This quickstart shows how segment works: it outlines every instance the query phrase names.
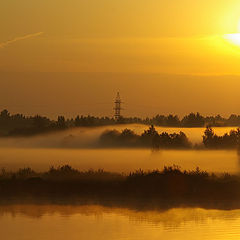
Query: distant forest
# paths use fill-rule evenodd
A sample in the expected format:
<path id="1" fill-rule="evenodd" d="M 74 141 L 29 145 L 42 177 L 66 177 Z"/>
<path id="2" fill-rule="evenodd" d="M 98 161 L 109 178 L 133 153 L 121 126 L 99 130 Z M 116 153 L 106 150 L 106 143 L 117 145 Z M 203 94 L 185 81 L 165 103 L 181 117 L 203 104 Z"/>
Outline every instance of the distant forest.
<path id="1" fill-rule="evenodd" d="M 67 119 L 63 116 L 58 116 L 57 120 L 52 120 L 46 117 L 38 115 L 32 116 L 26 116 L 22 114 L 11 114 L 6 109 L 0 112 L 0 136 L 24 136 L 33 135 L 46 132 L 62 130 L 70 128 L 79 127 L 90 127 L 111 125 L 118 124 L 129 124 L 133 123 L 149 125 L 172 127 L 201 127 L 210 126 L 214 127 L 231 126 L 235 127 L 240 125 L 240 115 L 236 115 L 232 114 L 229 118 L 224 118 L 219 115 L 215 116 L 209 116 L 205 117 L 198 113 L 191 113 L 185 116 L 181 119 L 176 115 L 171 115 L 166 116 L 162 115 L 156 115 L 155 117 L 149 118 L 128 117 L 119 119 L 118 121 L 113 118 L 105 117 L 83 116 L 78 116 L 74 118 Z"/>

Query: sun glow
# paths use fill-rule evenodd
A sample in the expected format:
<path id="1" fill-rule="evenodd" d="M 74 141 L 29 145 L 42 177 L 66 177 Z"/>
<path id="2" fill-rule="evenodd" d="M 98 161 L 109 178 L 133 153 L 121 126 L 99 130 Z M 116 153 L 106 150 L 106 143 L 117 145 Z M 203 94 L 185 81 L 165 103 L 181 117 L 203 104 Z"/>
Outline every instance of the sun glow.
<path id="1" fill-rule="evenodd" d="M 232 34 L 226 34 L 224 35 L 224 39 L 225 39 L 229 42 L 240 47 L 240 33 L 236 33 Z"/>

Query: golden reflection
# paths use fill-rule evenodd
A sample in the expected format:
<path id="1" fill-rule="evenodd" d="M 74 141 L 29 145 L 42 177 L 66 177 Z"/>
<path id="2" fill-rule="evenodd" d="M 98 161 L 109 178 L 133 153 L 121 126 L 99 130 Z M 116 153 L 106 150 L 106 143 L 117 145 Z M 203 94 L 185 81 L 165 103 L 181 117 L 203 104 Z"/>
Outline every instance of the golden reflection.
<path id="1" fill-rule="evenodd" d="M 3 239 L 19 240 L 32 239 L 38 240 L 43 239 L 49 240 L 52 239 L 58 239 L 63 240 L 68 239 L 72 240 L 83 239 L 99 240 L 112 239 L 118 240 L 123 239 L 147 239 L 151 240 L 160 239 L 178 239 L 193 240 L 232 239 L 239 239 L 240 210 L 225 211 L 219 210 L 208 210 L 197 208 L 177 208 L 164 211 L 159 211 L 155 210 L 149 211 L 133 210 L 125 208 L 111 207 L 107 207 L 96 205 L 84 205 L 80 206 L 76 205 L 8 205 L 4 206 L 0 206 L 1 235 Z"/>
<path id="2" fill-rule="evenodd" d="M 75 204 L 69 205 L 47 204 L 23 204 L 1 205 L 0 203 L 0 219 L 7 215 L 15 218 L 18 217 L 24 217 L 36 219 L 40 219 L 48 216 L 69 217 L 79 215 L 88 217 L 93 216 L 97 218 L 105 216 L 110 214 L 111 215 L 123 216 L 127 218 L 130 222 L 145 222 L 153 224 L 162 224 L 167 227 L 172 226 L 179 227 L 182 223 L 187 222 L 202 222 L 208 219 L 216 220 L 217 219 L 224 219 L 224 220 L 240 218 L 240 210 L 220 210 L 214 209 L 192 208 L 185 208 L 159 209 L 151 210 L 137 209 L 117 207 L 98 205 L 81 205 Z"/>

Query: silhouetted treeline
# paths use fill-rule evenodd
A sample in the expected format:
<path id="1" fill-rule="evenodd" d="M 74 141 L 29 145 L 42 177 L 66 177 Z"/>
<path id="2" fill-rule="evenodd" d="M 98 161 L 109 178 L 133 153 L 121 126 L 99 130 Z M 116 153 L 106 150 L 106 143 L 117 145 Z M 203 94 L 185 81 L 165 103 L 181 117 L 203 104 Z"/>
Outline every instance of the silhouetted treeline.
<path id="1" fill-rule="evenodd" d="M 159 133 L 156 130 L 152 124 L 147 131 L 146 129 L 140 136 L 133 131 L 129 129 L 125 129 L 120 132 L 116 130 L 108 130 L 103 133 L 100 137 L 99 141 L 101 146 L 110 147 L 150 147 L 155 150 L 162 149 L 172 148 L 173 149 L 182 149 L 191 148 L 191 144 L 188 139 L 186 135 L 182 132 L 178 133 L 169 134 L 165 132 Z"/>
<path id="2" fill-rule="evenodd" d="M 70 128 L 83 126 L 84 127 L 111 125 L 115 123 L 115 120 L 112 118 L 104 117 L 98 118 L 100 117 L 84 116 L 78 116 L 74 119 L 67 119 L 63 116 L 58 116 L 57 120 L 52 120 L 48 118 L 39 115 L 33 116 L 28 117 L 20 114 L 11 115 L 7 110 L 3 110 L 0 114 L 0 136 L 27 136 L 44 133 L 52 131 L 64 130 Z"/>
<path id="3" fill-rule="evenodd" d="M 57 120 L 58 121 L 54 121 L 49 119 L 45 117 L 39 116 L 39 115 L 27 117 L 21 114 L 19 114 L 11 115 L 7 110 L 3 110 L 0 114 L 0 130 L 1 136 L 7 136 L 28 135 L 32 135 L 46 132 L 56 130 L 65 129 L 68 127 L 68 123 L 63 116 L 59 116 Z"/>
<path id="4" fill-rule="evenodd" d="M 83 116 L 78 116 L 74 118 L 67 119 L 63 116 L 59 116 L 56 120 L 52 120 L 48 118 L 39 115 L 33 116 L 25 116 L 22 114 L 15 114 L 11 115 L 7 110 L 3 110 L 0 114 L 0 136 L 12 136 L 31 135 L 70 128 L 77 127 L 89 127 L 110 125 L 119 124 L 127 124 L 136 123 L 150 125 L 172 127 L 191 127 L 218 126 L 216 127 L 225 126 L 240 126 L 240 115 L 232 115 L 228 118 L 224 118 L 219 115 L 215 116 L 209 116 L 205 117 L 197 113 L 191 113 L 181 119 L 176 115 L 171 115 L 166 116 L 162 115 L 157 115 L 152 118 L 142 118 L 134 117 L 122 118 L 117 121 L 113 118 L 105 117 Z"/>
<path id="5" fill-rule="evenodd" d="M 232 126 L 240 126 L 240 115 L 236 115 L 232 114 L 229 118 L 224 118 L 219 115 L 215 116 L 208 116 L 204 117 L 199 113 L 190 113 L 181 119 L 176 115 L 171 114 L 167 116 L 161 115 L 156 115 L 155 117 L 151 118 L 147 118 L 143 120 L 144 125 L 145 124 L 152 124 L 158 126 L 180 127 L 198 127 L 211 126 L 215 127 Z"/>
<path id="6" fill-rule="evenodd" d="M 220 136 L 216 135 L 211 127 L 207 127 L 204 133 L 203 138 L 203 143 L 206 148 L 219 149 L 238 148 L 240 151 L 240 128 L 235 129 L 237 130 L 232 130 L 228 133 L 226 133 L 222 136 Z"/>
<path id="7" fill-rule="evenodd" d="M 190 142 L 188 138 L 184 132 L 174 133 L 171 134 L 166 132 L 159 133 L 152 124 L 149 128 L 139 135 L 133 131 L 127 128 L 121 131 L 113 130 L 107 130 L 100 135 L 99 141 L 100 147 L 122 147 L 126 148 L 145 147 L 152 148 L 153 150 L 168 149 L 205 149 L 237 149 L 240 155 L 240 127 L 235 130 L 231 130 L 229 133 L 225 133 L 221 136 L 216 135 L 211 127 L 206 127 L 204 134 L 202 137 L 202 143 L 194 144 Z"/>
<path id="8" fill-rule="evenodd" d="M 16 172 L 9 172 L 3 169 L 0 174 L 0 198 L 17 198 L 22 196 L 33 197 L 62 197 L 66 196 L 71 197 L 110 198 L 139 199 L 146 199 L 148 202 L 154 199 L 165 200 L 182 200 L 183 202 L 187 200 L 195 201 L 208 200 L 240 200 L 240 177 L 226 173 L 218 175 L 199 170 L 199 168 L 191 171 L 181 171 L 179 167 L 175 166 L 170 167 L 166 167 L 161 171 L 157 170 L 149 171 L 138 170 L 129 174 L 110 173 L 103 170 L 93 171 L 94 170 L 85 171 L 81 171 L 74 169 L 70 166 L 66 165 L 58 168 L 51 167 L 49 171 L 40 173 L 36 172 L 29 168 L 20 169 Z"/>

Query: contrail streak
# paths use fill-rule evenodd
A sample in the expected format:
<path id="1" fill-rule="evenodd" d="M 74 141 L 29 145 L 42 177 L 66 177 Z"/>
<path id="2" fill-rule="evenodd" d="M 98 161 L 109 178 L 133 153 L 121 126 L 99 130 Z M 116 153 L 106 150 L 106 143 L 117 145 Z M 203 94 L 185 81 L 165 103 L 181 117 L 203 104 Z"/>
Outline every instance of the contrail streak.
<path id="1" fill-rule="evenodd" d="M 0 48 L 3 48 L 15 42 L 27 39 L 32 38 L 39 36 L 43 34 L 43 32 L 39 32 L 37 33 L 29 34 L 21 37 L 17 37 L 11 40 L 9 40 L 5 42 L 0 43 Z"/>

